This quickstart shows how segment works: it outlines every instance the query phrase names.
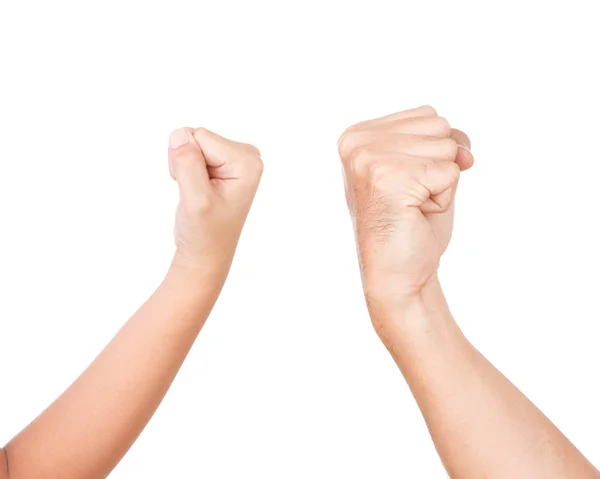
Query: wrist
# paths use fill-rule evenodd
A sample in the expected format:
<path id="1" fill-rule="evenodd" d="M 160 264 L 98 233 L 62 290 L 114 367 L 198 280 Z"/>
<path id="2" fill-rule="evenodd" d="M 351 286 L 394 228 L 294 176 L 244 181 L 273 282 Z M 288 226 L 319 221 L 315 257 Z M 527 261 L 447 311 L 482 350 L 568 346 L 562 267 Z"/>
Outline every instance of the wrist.
<path id="1" fill-rule="evenodd" d="M 199 307 L 203 309 L 211 309 L 221 291 L 230 268 L 209 261 L 202 263 L 194 263 L 184 260 L 176 253 L 164 279 L 161 288 L 169 291 L 176 296 L 178 302 L 187 304 L 191 307 Z"/>
<path id="2" fill-rule="evenodd" d="M 385 281 L 377 282 L 369 281 L 364 284 L 364 292 L 367 304 L 371 317 L 405 316 L 409 318 L 414 315 L 422 313 L 431 308 L 448 308 L 438 279 L 437 274 L 433 274 L 428 280 L 416 287 L 407 287 L 403 285 L 399 285 L 393 281 Z"/>
<path id="3" fill-rule="evenodd" d="M 384 344 L 392 353 L 405 343 L 417 340 L 421 337 L 426 336 L 445 334 L 458 329 L 451 315 L 440 284 L 437 275 L 433 275 L 419 290 L 404 294 L 381 294 L 382 289 L 376 290 L 365 288 L 365 294 L 368 308 L 372 323 L 378 335 Z"/>
<path id="4" fill-rule="evenodd" d="M 219 255 L 192 255 L 176 250 L 169 269 L 168 275 L 173 275 L 181 278 L 190 283 L 204 283 L 208 281 L 215 283 L 224 283 L 229 271 L 231 264 L 231 260 L 222 259 Z"/>

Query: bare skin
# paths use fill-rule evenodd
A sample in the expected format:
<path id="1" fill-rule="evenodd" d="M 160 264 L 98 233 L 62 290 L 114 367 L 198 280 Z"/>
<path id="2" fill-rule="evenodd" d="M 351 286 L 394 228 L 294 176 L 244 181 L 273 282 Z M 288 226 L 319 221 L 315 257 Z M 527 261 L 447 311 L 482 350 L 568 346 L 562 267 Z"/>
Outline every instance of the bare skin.
<path id="1" fill-rule="evenodd" d="M 448 246 L 452 232 L 455 192 L 461 172 L 473 166 L 469 139 L 463 132 L 454 129 L 428 105 L 355 125 L 344 132 L 339 142 L 339 149 L 344 168 L 348 206 L 354 223 L 365 296 L 373 325 L 407 381 L 423 414 L 440 457 L 450 476 L 457 479 L 598 479 L 600 473 L 534 405 L 469 343 L 454 320 L 448 308 L 437 277 L 440 258 Z"/>
<path id="2" fill-rule="evenodd" d="M 182 129 L 172 133 L 169 151 L 169 170 L 179 186 L 180 197 L 175 226 L 176 254 L 165 279 L 148 301 L 138 310 L 81 376 L 45 411 L 5 446 L 0 455 L 0 479 L 90 479 L 106 477 L 124 455 L 141 432 L 161 402 L 216 301 L 229 270 L 240 234 L 263 171 L 258 150 L 252 146 L 228 140 L 204 129 Z"/>
<path id="3" fill-rule="evenodd" d="M 520 479 L 599 478 L 600 474 L 558 430 L 558 429 L 466 340 L 450 313 L 436 275 L 440 257 L 448 246 L 452 229 L 455 190 L 461 173 L 473 165 L 468 136 L 454 129 L 429 106 L 354 125 L 341 136 L 339 145 L 345 171 L 347 199 L 355 226 L 364 289 L 373 325 L 407 380 L 422 411 L 442 460 L 452 478 Z M 134 442 L 162 400 L 217 299 L 229 268 L 262 172 L 261 158 L 254 147 L 224 139 L 204 129 L 184 129 L 173 133 L 169 157 L 170 172 L 179 185 L 180 197 L 175 226 L 176 254 L 164 282 L 69 389 L 5 447 L 0 455 L 0 479 L 105 478 Z"/>

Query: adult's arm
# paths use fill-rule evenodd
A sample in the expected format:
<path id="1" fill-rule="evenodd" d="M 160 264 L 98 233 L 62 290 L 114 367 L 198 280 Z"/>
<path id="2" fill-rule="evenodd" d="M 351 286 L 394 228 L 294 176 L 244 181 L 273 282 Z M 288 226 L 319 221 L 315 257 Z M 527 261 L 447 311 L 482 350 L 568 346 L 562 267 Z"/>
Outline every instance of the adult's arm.
<path id="1" fill-rule="evenodd" d="M 451 477 L 469 479 L 597 479 L 600 474 L 545 416 L 468 342 L 450 314 L 437 278 L 439 260 L 449 244 L 453 225 L 454 197 L 461 172 L 473 166 L 469 139 L 463 132 L 454 129 L 429 105 L 353 125 L 340 137 L 339 148 L 345 172 L 347 200 L 355 228 L 364 290 L 373 325 L 404 375 L 422 411 L 440 456 Z"/>
<path id="2" fill-rule="evenodd" d="M 535 405 L 530 401 L 477 350 L 464 336 L 449 311 L 437 278 L 433 279 L 416 297 L 401 305 L 391 301 L 379 308 L 373 308 L 373 320 L 375 324 L 393 324 L 381 336 L 405 378 L 422 412 L 438 452 L 451 478 L 564 479 L 568 478 L 597 479 L 600 473 Z"/>

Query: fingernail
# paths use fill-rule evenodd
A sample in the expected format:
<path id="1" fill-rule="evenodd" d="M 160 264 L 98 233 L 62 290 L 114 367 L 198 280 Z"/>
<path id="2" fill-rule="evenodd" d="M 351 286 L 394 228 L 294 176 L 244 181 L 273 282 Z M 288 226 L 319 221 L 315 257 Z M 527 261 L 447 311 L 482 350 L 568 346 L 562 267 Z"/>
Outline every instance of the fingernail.
<path id="1" fill-rule="evenodd" d="M 188 143 L 190 140 L 188 131 L 184 129 L 179 129 L 172 132 L 169 138 L 169 144 L 170 148 L 175 149 Z"/>
<path id="2" fill-rule="evenodd" d="M 462 148 L 469 152 L 470 152 L 470 148 L 465 145 L 459 144 L 458 147 Z"/>

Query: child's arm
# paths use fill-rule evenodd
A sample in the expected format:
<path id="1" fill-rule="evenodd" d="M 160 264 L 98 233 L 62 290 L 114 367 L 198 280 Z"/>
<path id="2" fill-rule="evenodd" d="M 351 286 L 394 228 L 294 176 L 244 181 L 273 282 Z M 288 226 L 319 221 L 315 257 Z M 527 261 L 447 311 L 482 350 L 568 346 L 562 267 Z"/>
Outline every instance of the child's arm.
<path id="1" fill-rule="evenodd" d="M 262 164 L 257 150 L 251 146 L 227 140 L 203 129 L 191 130 L 177 130 L 172 136 L 169 157 L 170 172 L 179 185 L 180 197 L 175 229 L 177 252 L 167 276 L 153 295 L 127 323 L 82 375 L 41 415 L 6 445 L 0 457 L 0 478 L 21 479 L 104 478 L 113 469 L 142 431 L 163 398 L 212 308 L 227 275 L 240 233 L 254 196 L 262 170 Z"/>

